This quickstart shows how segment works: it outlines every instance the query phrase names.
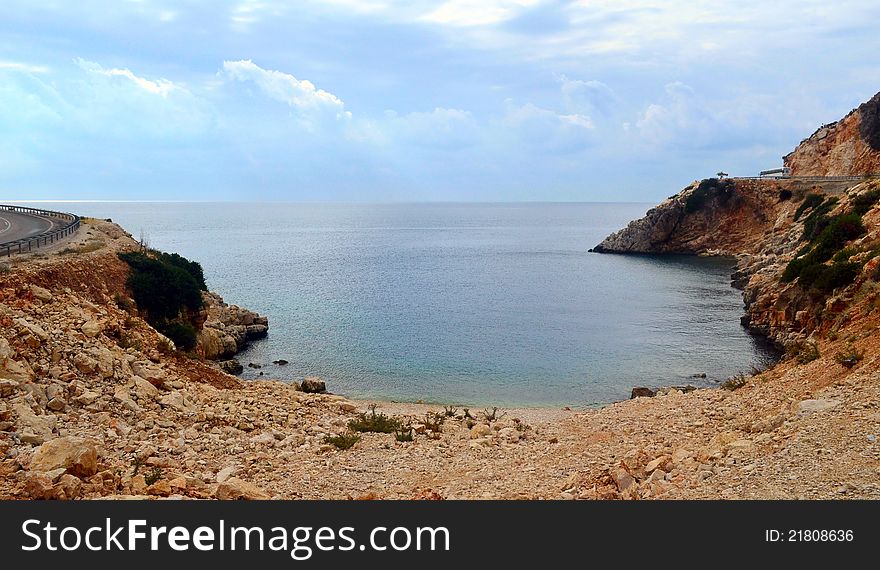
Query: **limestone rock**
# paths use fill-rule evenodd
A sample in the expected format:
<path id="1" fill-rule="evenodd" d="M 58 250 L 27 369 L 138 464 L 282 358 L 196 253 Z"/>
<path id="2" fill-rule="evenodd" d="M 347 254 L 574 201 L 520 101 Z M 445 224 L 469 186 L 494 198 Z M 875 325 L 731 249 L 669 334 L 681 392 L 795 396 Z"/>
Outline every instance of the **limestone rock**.
<path id="1" fill-rule="evenodd" d="M 56 469 L 63 468 L 70 474 L 80 477 L 89 477 L 97 473 L 97 450 L 94 443 L 79 437 L 67 436 L 50 440 L 43 444 L 36 450 L 29 466 L 30 470 L 48 472 Z"/>
<path id="2" fill-rule="evenodd" d="M 257 486 L 253 484 L 235 477 L 230 477 L 223 482 L 219 484 L 214 495 L 216 499 L 225 500 L 267 500 L 271 497 Z"/>

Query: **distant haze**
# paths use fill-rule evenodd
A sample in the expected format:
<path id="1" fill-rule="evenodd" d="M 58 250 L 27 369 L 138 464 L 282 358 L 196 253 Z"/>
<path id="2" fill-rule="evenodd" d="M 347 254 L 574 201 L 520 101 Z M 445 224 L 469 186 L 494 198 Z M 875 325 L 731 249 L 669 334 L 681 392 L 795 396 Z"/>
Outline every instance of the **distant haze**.
<path id="1" fill-rule="evenodd" d="M 0 21 L 0 200 L 30 199 L 354 201 L 506 201 L 510 200 L 655 201 L 720 170 L 736 175 L 780 165 L 781 157 L 821 124 L 839 118 L 880 89 L 879 5 L 875 0 L 701 2 L 637 0 L 562 1 L 554 0 L 373 0 L 185 2 L 167 0 L 54 2 L 5 0 Z"/>

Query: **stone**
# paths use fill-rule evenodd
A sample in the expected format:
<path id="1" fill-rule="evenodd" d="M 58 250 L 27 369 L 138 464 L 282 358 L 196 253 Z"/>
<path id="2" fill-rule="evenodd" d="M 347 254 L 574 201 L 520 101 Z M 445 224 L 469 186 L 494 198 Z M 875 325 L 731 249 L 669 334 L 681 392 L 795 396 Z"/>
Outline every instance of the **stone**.
<path id="1" fill-rule="evenodd" d="M 619 491 L 624 492 L 629 490 L 637 486 L 636 480 L 624 466 L 621 465 L 611 471 L 611 475 Z"/>
<path id="2" fill-rule="evenodd" d="M 89 477 L 97 473 L 97 449 L 93 442 L 78 437 L 68 436 L 54 439 L 42 444 L 34 454 L 29 467 L 30 470 L 48 472 L 62 467 L 70 474 L 80 477 Z"/>
<path id="3" fill-rule="evenodd" d="M 236 466 L 227 466 L 219 471 L 216 476 L 215 480 L 219 483 L 223 483 L 233 475 L 235 474 L 236 470 Z"/>
<path id="4" fill-rule="evenodd" d="M 95 402 L 101 395 L 100 393 L 88 390 L 79 395 L 75 397 L 74 401 L 80 404 L 80 405 L 87 406 Z"/>
<path id="5" fill-rule="evenodd" d="M 63 399 L 59 397 L 55 397 L 47 402 L 47 408 L 54 411 L 60 411 L 64 410 L 68 403 Z"/>
<path id="6" fill-rule="evenodd" d="M 45 500 L 54 498 L 56 494 L 53 483 L 50 477 L 44 473 L 28 473 L 24 481 L 24 492 L 27 497 L 34 499 L 41 499 Z"/>
<path id="7" fill-rule="evenodd" d="M 18 424 L 22 432 L 36 436 L 37 439 L 31 438 L 31 442 L 36 442 L 41 443 L 51 438 L 57 421 L 54 415 L 37 416 L 30 407 L 22 403 L 13 404 L 13 410 L 18 418 Z"/>
<path id="8" fill-rule="evenodd" d="M 273 363 L 274 364 L 281 366 L 285 366 L 286 365 L 290 362 L 284 359 L 277 359 L 279 360 L 274 360 Z"/>
<path id="9" fill-rule="evenodd" d="M 183 393 L 179 391 L 174 391 L 160 398 L 159 403 L 162 407 L 171 408 L 179 412 L 185 413 L 193 410 L 190 404 L 186 399 Z"/>
<path id="10" fill-rule="evenodd" d="M 652 389 L 645 387 L 635 387 L 632 389 L 631 398 L 629 399 L 634 399 L 640 397 L 654 397 L 656 393 Z"/>
<path id="11" fill-rule="evenodd" d="M 69 474 L 65 474 L 60 477 L 56 489 L 60 488 L 63 493 L 64 498 L 69 500 L 77 498 L 81 495 L 83 484 L 79 478 Z"/>
<path id="12" fill-rule="evenodd" d="M 510 427 L 506 427 L 499 430 L 498 435 L 500 438 L 509 443 L 518 443 L 521 437 L 521 433 L 517 429 Z"/>
<path id="13" fill-rule="evenodd" d="M 832 409 L 838 406 L 842 403 L 840 400 L 828 399 L 810 399 L 801 401 L 797 405 L 797 410 L 799 415 L 803 416 L 815 413 L 821 413 Z"/>
<path id="14" fill-rule="evenodd" d="M 99 322 L 95 320 L 89 320 L 80 328 L 81 332 L 91 339 L 99 335 L 103 330 L 103 325 Z"/>
<path id="15" fill-rule="evenodd" d="M 129 384 L 134 390 L 137 395 L 139 400 L 152 400 L 158 397 L 160 393 L 159 389 L 157 388 L 151 383 L 139 376 L 135 375 L 132 378 Z"/>
<path id="16" fill-rule="evenodd" d="M 177 477 L 172 479 L 168 482 L 170 487 L 175 491 L 182 491 L 186 489 L 188 484 L 187 483 L 187 479 L 184 477 Z"/>
<path id="17" fill-rule="evenodd" d="M 264 445 L 273 444 L 275 441 L 275 437 L 270 433 L 264 433 L 251 437 L 250 440 L 253 443 L 260 445 Z"/>
<path id="18" fill-rule="evenodd" d="M 322 393 L 326 391 L 326 386 L 324 380 L 317 377 L 306 377 L 303 381 L 301 385 L 301 391 L 308 393 Z"/>
<path id="19" fill-rule="evenodd" d="M 166 497 L 172 494 L 173 491 L 169 481 L 164 479 L 160 479 L 147 487 L 146 492 L 148 495 L 161 496 Z"/>
<path id="20" fill-rule="evenodd" d="M 31 285 L 30 288 L 32 295 L 37 299 L 44 303 L 51 302 L 53 298 L 52 293 L 48 290 L 42 287 L 35 285 Z"/>
<path id="21" fill-rule="evenodd" d="M 470 433 L 470 439 L 477 439 L 485 437 L 492 433 L 492 430 L 490 426 L 486 424 L 476 424 L 471 428 Z"/>
<path id="22" fill-rule="evenodd" d="M 78 353 L 74 358 L 73 363 L 77 370 L 82 373 L 87 374 L 94 373 L 97 369 L 98 364 L 96 360 L 82 353 Z"/>
<path id="23" fill-rule="evenodd" d="M 4 379 L 0 379 L 0 397 L 4 397 L 12 395 L 19 387 L 20 383 L 14 380 Z"/>
<path id="24" fill-rule="evenodd" d="M 671 457 L 667 455 L 663 455 L 649 462 L 645 465 L 644 470 L 646 474 L 650 474 L 656 470 L 667 471 L 671 461 Z"/>
<path id="25" fill-rule="evenodd" d="M 747 439 L 740 439 L 730 443 L 727 447 L 731 450 L 735 450 L 746 451 L 752 449 L 754 446 L 754 441 Z"/>
<path id="26" fill-rule="evenodd" d="M 229 374 L 236 375 L 241 374 L 244 369 L 240 362 L 234 359 L 230 359 L 219 362 L 219 366 L 221 370 Z"/>
<path id="27" fill-rule="evenodd" d="M 271 497 L 257 486 L 251 483 L 235 477 L 230 477 L 218 485 L 217 489 L 214 494 L 215 498 L 222 500 L 267 500 Z"/>

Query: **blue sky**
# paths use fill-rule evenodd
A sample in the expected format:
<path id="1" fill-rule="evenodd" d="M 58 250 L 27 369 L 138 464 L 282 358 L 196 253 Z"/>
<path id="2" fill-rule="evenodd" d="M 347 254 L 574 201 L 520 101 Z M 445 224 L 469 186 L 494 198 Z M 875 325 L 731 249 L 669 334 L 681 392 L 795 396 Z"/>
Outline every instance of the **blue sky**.
<path id="1" fill-rule="evenodd" d="M 55 2 L 4 0 L 0 29 L 0 199 L 235 200 L 347 201 L 426 200 L 565 200 L 654 201 L 720 169 L 737 175 L 781 164 L 781 157 L 822 123 L 836 120 L 880 89 L 879 3 L 873 0 L 720 2 L 628 0 L 446 0 L 206 1 L 134 0 Z"/>

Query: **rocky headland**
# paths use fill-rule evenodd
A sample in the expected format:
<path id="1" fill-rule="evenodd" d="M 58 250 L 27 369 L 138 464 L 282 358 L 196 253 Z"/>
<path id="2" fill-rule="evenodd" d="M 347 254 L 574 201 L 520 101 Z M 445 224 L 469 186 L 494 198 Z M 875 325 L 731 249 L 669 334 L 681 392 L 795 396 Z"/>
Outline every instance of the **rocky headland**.
<path id="1" fill-rule="evenodd" d="M 788 355 L 772 368 L 730 378 L 720 389 L 688 390 L 672 388 L 597 409 L 479 410 L 426 405 L 360 402 L 324 392 L 324 381 L 313 377 L 296 384 L 269 380 L 243 382 L 222 370 L 216 359 L 230 359 L 246 342 L 267 333 L 267 320 L 204 291 L 202 308 L 187 317 L 198 333 L 192 350 L 178 350 L 146 320 L 127 284 L 131 269 L 118 255 L 140 247 L 124 230 L 109 222 L 89 219 L 72 241 L 38 255 L 15 257 L 0 270 L 0 497 L 56 499 L 119 498 L 500 498 L 599 499 L 626 498 L 878 498 L 880 490 L 880 282 L 880 180 L 709 180 L 693 183 L 596 247 L 596 251 L 622 253 L 728 255 L 738 258 L 734 280 L 745 294 L 744 323 L 786 349 Z M 880 154 L 873 139 L 876 103 L 858 109 L 823 135 L 809 138 L 785 159 L 795 172 L 819 160 L 818 173 L 868 174 Z"/>

